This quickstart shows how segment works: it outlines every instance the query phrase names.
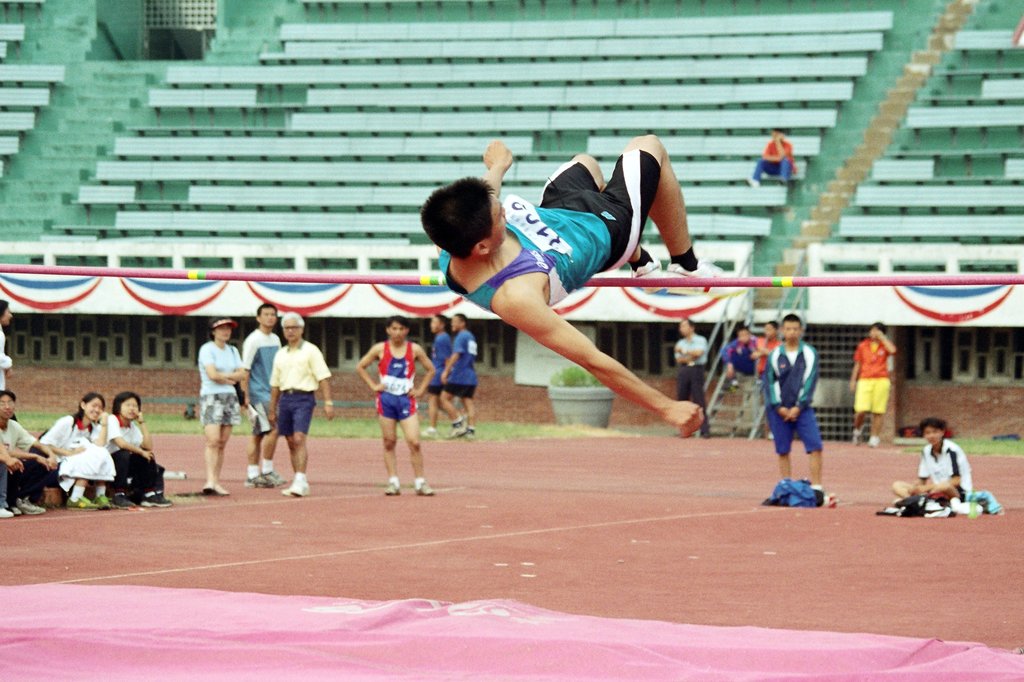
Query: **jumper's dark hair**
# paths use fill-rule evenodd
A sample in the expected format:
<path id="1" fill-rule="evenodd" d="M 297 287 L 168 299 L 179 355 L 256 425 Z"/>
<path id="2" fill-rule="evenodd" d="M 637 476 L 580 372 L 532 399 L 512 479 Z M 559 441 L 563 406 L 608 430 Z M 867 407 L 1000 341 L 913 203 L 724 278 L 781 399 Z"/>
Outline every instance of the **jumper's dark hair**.
<path id="1" fill-rule="evenodd" d="M 103 406 L 106 406 L 105 400 L 103 396 L 97 392 L 87 392 L 81 399 L 77 411 L 72 415 L 76 421 L 81 422 L 85 416 L 82 405 L 93 401 L 98 398 Z"/>
<path id="2" fill-rule="evenodd" d="M 257 309 L 256 314 L 258 316 L 266 309 L 270 309 L 274 310 L 275 314 L 278 314 L 278 310 L 276 306 L 272 303 L 264 302 L 259 305 Z"/>
<path id="3" fill-rule="evenodd" d="M 444 314 L 439 313 L 432 316 L 437 319 L 441 322 L 443 329 L 444 333 L 450 333 L 451 329 L 450 319 Z"/>
<path id="4" fill-rule="evenodd" d="M 941 418 L 935 417 L 927 417 L 922 419 L 919 425 L 919 429 L 922 435 L 923 435 L 925 428 L 935 428 L 941 430 L 944 434 L 947 429 L 947 422 Z"/>
<path id="5" fill-rule="evenodd" d="M 879 321 L 872 324 L 870 329 L 877 329 L 883 334 L 887 334 L 887 327 L 884 323 Z"/>
<path id="6" fill-rule="evenodd" d="M 122 404 L 129 399 L 135 399 L 140 409 L 142 408 L 142 402 L 141 398 L 137 393 L 130 391 L 125 391 L 116 395 L 113 400 L 112 409 L 113 414 L 120 415 Z"/>
<path id="7" fill-rule="evenodd" d="M 408 329 L 410 328 L 410 324 L 409 319 L 405 317 L 400 315 L 391 315 L 387 320 L 385 326 L 387 327 L 394 323 L 396 323 L 405 328 Z"/>
<path id="8" fill-rule="evenodd" d="M 6 390 L 0 390 L 0 398 L 4 397 L 8 397 L 14 402 L 18 401 L 17 400 L 16 396 L 12 391 Z"/>
<path id="9" fill-rule="evenodd" d="M 469 256 L 474 246 L 489 235 L 492 227 L 491 198 L 494 194 L 493 188 L 480 178 L 467 177 L 435 190 L 422 206 L 420 212 L 421 222 L 427 236 L 433 243 L 457 258 L 465 258 Z"/>
<path id="10" fill-rule="evenodd" d="M 791 313 L 784 316 L 782 320 L 783 324 L 787 322 L 795 322 L 803 328 L 803 323 L 801 318 L 795 314 Z"/>

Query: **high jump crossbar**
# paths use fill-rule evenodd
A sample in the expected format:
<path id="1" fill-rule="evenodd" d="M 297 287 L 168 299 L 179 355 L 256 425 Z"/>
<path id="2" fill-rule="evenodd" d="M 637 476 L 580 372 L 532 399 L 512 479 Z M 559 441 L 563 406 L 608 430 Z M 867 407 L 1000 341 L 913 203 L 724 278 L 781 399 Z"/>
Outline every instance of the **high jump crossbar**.
<path id="1" fill-rule="evenodd" d="M 648 289 L 769 288 L 868 287 L 911 286 L 971 286 L 1024 284 L 1024 274 L 927 274 L 923 275 L 849 275 L 770 277 L 734 277 L 698 278 L 658 277 L 638 279 L 613 275 L 596 277 L 587 282 L 587 287 L 642 287 Z M 446 283 L 440 274 L 420 275 L 403 275 L 243 270 L 208 270 L 14 264 L 0 264 L 0 275 L 22 274 L 179 280 L 233 281 L 287 283 L 372 284 L 406 286 L 442 286 Z"/>

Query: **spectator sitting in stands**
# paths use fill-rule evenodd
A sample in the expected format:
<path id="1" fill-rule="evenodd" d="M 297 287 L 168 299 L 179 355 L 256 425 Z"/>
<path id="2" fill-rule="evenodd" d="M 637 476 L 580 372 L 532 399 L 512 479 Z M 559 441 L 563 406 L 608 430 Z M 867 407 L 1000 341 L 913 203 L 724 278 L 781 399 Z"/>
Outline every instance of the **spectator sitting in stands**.
<path id="1" fill-rule="evenodd" d="M 57 457 L 46 445 L 42 445 L 17 422 L 12 419 L 15 411 L 16 396 L 12 391 L 0 390 L 0 461 L 6 466 L 0 466 L 0 518 L 8 518 L 23 514 L 31 515 L 44 513 L 45 509 L 21 499 L 21 486 L 25 470 L 31 467 L 37 467 L 47 470 L 57 469 L 58 464 Z M 35 446 L 43 454 L 36 454 L 29 451 Z"/>
<path id="2" fill-rule="evenodd" d="M 766 174 L 780 178 L 784 182 L 788 183 L 797 172 L 797 168 L 793 153 L 792 143 L 786 138 L 784 129 L 773 128 L 771 132 L 771 138 L 766 145 L 751 177 L 747 181 L 751 187 L 760 187 L 761 176 Z"/>
<path id="3" fill-rule="evenodd" d="M 31 475 L 27 466 L 21 491 L 25 498 L 34 501 L 42 494 L 43 486 L 49 483 L 58 485 L 68 494 L 67 509 L 87 511 L 111 508 L 111 501 L 106 495 L 106 484 L 115 480 L 115 467 L 112 457 L 105 447 L 107 440 L 108 416 L 105 410 L 105 399 L 99 393 L 89 392 L 82 397 L 77 412 L 59 418 L 40 438 L 41 443 L 48 446 L 60 459 L 59 469 L 48 475 Z M 84 494 L 90 480 L 95 486 L 94 500 L 90 500 Z"/>
<path id="4" fill-rule="evenodd" d="M 152 447 L 152 439 L 142 413 L 140 396 L 130 390 L 118 394 L 113 400 L 112 411 L 107 420 L 107 449 L 111 454 L 115 465 L 114 496 L 110 501 L 114 509 L 130 509 L 135 506 L 134 499 L 144 507 L 169 507 L 173 504 L 164 497 L 163 467 L 157 464 Z"/>
<path id="5" fill-rule="evenodd" d="M 730 383 L 729 390 L 735 390 L 739 385 L 738 374 L 749 377 L 754 376 L 756 367 L 755 359 L 758 346 L 749 329 L 746 325 L 742 324 L 737 327 L 736 337 L 721 350 L 721 358 L 726 368 L 726 378 Z"/>

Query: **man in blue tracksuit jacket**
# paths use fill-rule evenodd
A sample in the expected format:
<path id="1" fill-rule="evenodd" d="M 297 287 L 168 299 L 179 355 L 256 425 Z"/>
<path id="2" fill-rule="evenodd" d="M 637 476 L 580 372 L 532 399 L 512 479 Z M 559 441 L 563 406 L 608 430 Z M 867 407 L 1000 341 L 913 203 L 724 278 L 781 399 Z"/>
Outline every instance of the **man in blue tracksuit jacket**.
<path id="1" fill-rule="evenodd" d="M 800 317 L 791 313 L 782 320 L 783 343 L 769 354 L 765 375 L 765 387 L 768 424 L 774 439 L 775 449 L 779 459 L 779 469 L 782 478 L 791 478 L 791 464 L 789 456 L 794 434 L 798 434 L 810 458 L 810 479 L 812 486 L 821 491 L 822 452 L 823 446 L 819 427 L 811 404 L 816 386 L 819 366 L 817 352 L 812 346 L 802 341 L 803 327 Z"/>

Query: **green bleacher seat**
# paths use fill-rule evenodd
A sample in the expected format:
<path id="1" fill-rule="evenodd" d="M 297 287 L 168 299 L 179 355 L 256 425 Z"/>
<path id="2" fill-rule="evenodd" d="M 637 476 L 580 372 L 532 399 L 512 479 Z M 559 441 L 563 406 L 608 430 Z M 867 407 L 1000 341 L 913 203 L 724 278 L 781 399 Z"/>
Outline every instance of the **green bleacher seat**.
<path id="1" fill-rule="evenodd" d="M 211 212 L 189 211 L 166 212 L 152 211 L 121 211 L 116 214 L 114 228 L 125 232 L 154 231 L 200 234 L 207 236 L 224 236 L 228 233 L 263 234 L 278 234 L 297 233 L 335 237 L 351 234 L 392 235 L 423 235 L 416 213 L 397 220 L 397 214 L 379 213 L 303 213 L 281 212 Z M 408 243 L 407 238 L 392 243 Z"/>
<path id="2" fill-rule="evenodd" d="M 166 81 L 169 85 L 231 85 L 237 87 L 249 85 L 325 85 L 445 83 L 487 84 L 549 82 L 635 82 L 642 79 L 675 82 L 709 79 L 720 80 L 739 79 L 860 77 L 866 73 L 867 61 L 865 57 L 765 57 L 756 59 L 728 58 L 713 60 L 687 59 L 614 60 L 590 62 L 531 63 L 528 69 L 513 63 L 404 64 L 325 66 L 195 66 L 173 65 L 168 67 Z"/>
<path id="3" fill-rule="evenodd" d="M 982 128 L 999 126 L 1004 127 L 1024 127 L 1024 106 L 972 106 L 970 107 L 912 107 L 908 110 L 905 125 L 910 128 L 948 128 L 977 127 Z"/>
<path id="4" fill-rule="evenodd" d="M 836 125 L 837 113 L 835 109 L 783 109 L 767 111 L 735 110 L 698 110 L 676 111 L 653 110 L 617 111 L 523 111 L 441 113 L 337 113 L 325 114 L 295 113 L 291 119 L 291 128 L 298 131 L 319 132 L 390 132 L 415 131 L 459 132 L 467 130 L 521 132 L 542 130 L 577 131 L 619 130 L 623 131 L 722 130 L 768 130 L 774 126 L 804 129 L 826 129 Z"/>
<path id="5" fill-rule="evenodd" d="M 0 112 L 0 131 L 15 131 L 22 132 L 30 130 L 34 127 L 35 121 L 35 114 L 31 112 Z"/>
<path id="6" fill-rule="evenodd" d="M 49 105 L 49 90 L 41 88 L 0 88 L 0 107 L 40 107 Z"/>
<path id="7" fill-rule="evenodd" d="M 676 136 L 659 136 L 672 157 L 705 156 L 741 156 L 753 160 L 757 158 L 767 142 L 767 138 L 763 136 Z M 625 141 L 622 136 L 591 136 L 588 140 L 587 153 L 600 157 L 615 156 L 622 152 Z M 788 137 L 793 145 L 795 156 L 800 157 L 817 156 L 820 152 L 820 138 L 811 136 L 792 136 Z"/>
<path id="8" fill-rule="evenodd" d="M 17 83 L 54 83 L 63 82 L 65 75 L 65 67 L 61 65 L 0 65 L 0 82 Z"/>
<path id="9" fill-rule="evenodd" d="M 7 42 L 23 42 L 25 34 L 25 26 L 22 24 L 0 24 L 0 40 Z"/>
<path id="10" fill-rule="evenodd" d="M 894 186 L 862 185 L 857 190 L 854 205 L 864 207 L 933 208 L 947 208 L 970 209 L 981 207 L 992 208 L 1024 208 L 1024 186 L 1002 185 L 984 185 Z M 1024 237 L 1024 217 L 1019 217 L 1018 221 Z"/>
<path id="11" fill-rule="evenodd" d="M 99 161 L 95 179 L 102 181 L 163 182 L 184 181 L 284 182 L 358 184 L 379 183 L 384 184 L 447 183 L 461 177 L 482 174 L 484 167 L 479 159 L 472 161 L 436 162 L 375 162 L 363 161 L 317 162 L 187 161 Z M 746 161 L 679 162 L 679 170 L 689 182 L 714 181 L 742 181 L 750 174 L 753 164 Z M 506 182 L 543 183 L 557 167 L 558 161 L 517 161 L 505 177 Z M 113 189 L 108 187 L 94 187 L 91 189 Z M 124 203 L 121 198 L 112 203 Z M 100 201 L 93 201 L 89 203 L 111 203 Z"/>
<path id="12" fill-rule="evenodd" d="M 787 35 L 783 41 L 776 36 L 716 36 L 681 38 L 591 38 L 554 40 L 537 40 L 385 41 L 349 42 L 287 41 L 281 53 L 265 52 L 260 55 L 261 61 L 280 62 L 365 60 L 392 61 L 407 59 L 530 59 L 579 58 L 586 54 L 603 58 L 645 56 L 712 56 L 782 54 L 860 53 L 875 52 L 882 48 L 883 36 L 881 32 L 853 33 Z"/>
<path id="13" fill-rule="evenodd" d="M 588 107 L 600 108 L 641 104 L 653 107 L 669 105 L 681 108 L 702 105 L 778 102 L 837 102 L 851 99 L 854 85 L 849 81 L 834 82 L 800 82 L 761 84 L 669 85 L 545 86 L 529 87 L 529 102 L 516 101 L 517 105 L 533 108 Z M 308 106 L 327 107 L 478 108 L 500 106 L 507 102 L 515 91 L 506 87 L 457 87 L 453 88 L 374 88 L 310 89 L 307 93 Z M 231 93 L 235 90 L 200 90 L 205 93 L 224 92 Z"/>
<path id="14" fill-rule="evenodd" d="M 0 136 L 0 156 L 8 156 L 17 153 L 19 149 L 19 137 L 8 137 Z"/>
<path id="15" fill-rule="evenodd" d="M 1016 79 L 987 79 L 982 83 L 981 98 L 986 99 L 1009 100 L 1024 100 L 1024 78 Z"/>
<path id="16" fill-rule="evenodd" d="M 1005 176 L 1007 179 L 1020 180 L 1024 180 L 1024 158 L 1008 158 L 1005 163 Z"/>
<path id="17" fill-rule="evenodd" d="M 962 30 L 954 35 L 954 48 L 958 50 L 1006 50 L 1014 48 L 1012 38 L 1013 30 Z"/>
<path id="18" fill-rule="evenodd" d="M 367 206 L 418 208 L 435 188 L 436 184 L 417 186 L 354 186 L 332 187 L 258 186 L 190 186 L 188 199 L 191 204 L 211 206 L 349 207 L 357 208 Z M 687 206 L 722 208 L 745 207 L 772 207 L 785 205 L 787 188 L 779 186 L 757 188 L 729 186 L 697 186 L 684 188 Z M 539 194 L 540 185 L 526 186 L 505 185 L 502 192 L 534 197 Z"/>
<path id="19" fill-rule="evenodd" d="M 6 58 L 7 54 L 7 41 L 0 41 L 0 60 Z"/>
<path id="20" fill-rule="evenodd" d="M 197 90 L 181 89 L 149 89 L 149 106 L 156 108 L 232 107 L 254 107 L 256 103 L 256 91 L 252 89 L 201 89 Z"/>
<path id="21" fill-rule="evenodd" d="M 850 215 L 841 217 L 838 233 L 841 238 L 861 238 L 881 240 L 924 239 L 932 238 L 945 241 L 957 241 L 975 238 L 988 238 L 1018 240 L 1024 237 L 1024 225 L 1020 215 L 941 215 L 919 216 L 891 215 Z"/>
<path id="22" fill-rule="evenodd" d="M 84 185 L 79 188 L 78 203 L 85 204 L 125 204 L 134 203 L 136 196 L 135 186 L 100 185 Z"/>
<path id="23" fill-rule="evenodd" d="M 874 163 L 871 175 L 875 181 L 921 181 L 934 179 L 935 164 L 933 160 L 919 159 L 908 160 L 904 159 L 880 159 Z"/>
<path id="24" fill-rule="evenodd" d="M 405 240 L 393 243 L 407 243 L 409 237 L 424 237 L 418 213 L 323 213 L 204 211 L 157 212 L 153 211 L 122 211 L 117 213 L 114 228 L 94 227 L 90 229 L 111 229 L 130 235 L 141 232 L 158 232 L 170 234 L 199 234 L 209 237 L 222 237 L 239 234 L 306 234 L 312 236 L 333 237 L 358 234 L 406 236 Z M 721 214 L 696 214 L 689 217 L 690 233 L 698 237 L 763 237 L 769 235 L 771 219 Z M 388 243 L 387 239 L 381 237 L 382 243 Z"/>
<path id="25" fill-rule="evenodd" d="M 342 137 L 321 137 L 123 137 L 115 139 L 114 154 L 120 157 L 217 157 L 237 158 L 310 157 L 422 157 L 472 157 L 479 160 L 491 137 Z M 531 154 L 533 146 L 532 138 L 523 136 L 502 138 L 516 156 Z M 620 150 L 624 143 L 619 137 Z"/>
<path id="26" fill-rule="evenodd" d="M 498 40 L 541 38 L 565 39 L 566 22 L 552 21 L 496 21 L 394 22 L 382 23 L 360 22 L 342 23 L 282 24 L 279 38 L 284 41 L 306 40 L 348 41 L 369 40 L 426 40 L 449 41 L 494 39 Z M 657 18 L 645 19 L 576 19 L 570 24 L 573 38 L 598 37 L 731 35 L 763 35 L 766 31 L 766 17 L 762 15 L 742 16 Z M 893 28 L 893 14 L 887 11 L 869 12 L 825 12 L 771 15 L 771 24 L 785 28 L 787 34 L 807 33 L 883 31 Z"/>
<path id="27" fill-rule="evenodd" d="M 3 173 L 4 163 L 1 159 L 0 161 L 0 177 L 2 177 Z"/>

